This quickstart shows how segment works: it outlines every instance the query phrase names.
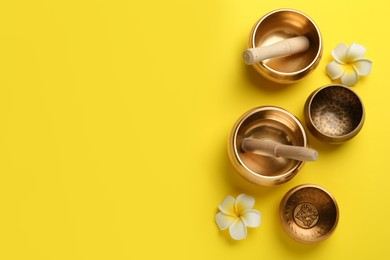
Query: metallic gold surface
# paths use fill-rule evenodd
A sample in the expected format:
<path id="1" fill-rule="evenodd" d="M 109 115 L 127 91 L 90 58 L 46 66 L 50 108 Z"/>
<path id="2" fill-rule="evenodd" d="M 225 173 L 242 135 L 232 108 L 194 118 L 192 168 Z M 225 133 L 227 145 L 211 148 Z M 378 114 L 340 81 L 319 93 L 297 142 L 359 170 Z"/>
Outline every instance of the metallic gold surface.
<path id="1" fill-rule="evenodd" d="M 256 107 L 240 117 L 235 124 L 231 132 L 228 143 L 228 150 L 229 158 L 235 168 L 243 178 L 258 185 L 271 186 L 287 182 L 296 175 L 305 162 L 279 157 L 272 157 L 246 152 L 241 148 L 243 138 L 266 138 L 284 144 L 307 147 L 308 143 L 306 133 L 300 121 L 294 115 L 281 108 L 272 106 Z"/>
<path id="2" fill-rule="evenodd" d="M 262 75 L 266 78 L 277 83 L 288 84 L 301 80 L 315 69 L 319 63 L 322 55 L 322 40 L 320 32 L 315 23 L 306 15 L 298 11 L 290 9 L 278 9 L 267 14 L 260 19 L 254 26 L 250 34 L 249 41 L 249 48 L 261 47 L 269 45 L 279 41 L 298 36 L 306 36 L 310 42 L 310 48 L 305 52 L 296 54 L 289 56 L 265 60 L 261 62 L 253 64 L 254 68 Z"/>
<path id="3" fill-rule="evenodd" d="M 359 96 L 351 89 L 342 85 L 327 85 L 313 92 L 306 101 L 304 110 L 305 118 L 308 128 L 313 135 L 322 141 L 329 143 L 341 143 L 350 139 L 356 135 L 361 129 L 363 125 L 365 117 L 364 106 Z"/>
<path id="4" fill-rule="evenodd" d="M 317 185 L 305 184 L 296 187 L 287 192 L 281 202 L 279 210 L 282 225 L 287 234 L 295 240 L 304 243 L 313 243 L 322 241 L 329 237 L 334 231 L 337 225 L 339 216 L 339 212 L 337 204 L 335 200 L 331 194 Z"/>

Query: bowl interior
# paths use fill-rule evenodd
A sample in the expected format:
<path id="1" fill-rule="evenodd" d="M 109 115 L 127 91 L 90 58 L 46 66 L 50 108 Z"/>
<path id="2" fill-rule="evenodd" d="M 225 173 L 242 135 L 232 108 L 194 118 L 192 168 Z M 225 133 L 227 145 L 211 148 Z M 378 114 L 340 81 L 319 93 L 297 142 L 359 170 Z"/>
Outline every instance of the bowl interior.
<path id="1" fill-rule="evenodd" d="M 253 46 L 258 47 L 266 46 L 275 43 L 279 41 L 298 36 L 306 36 L 310 42 L 310 48 L 305 52 L 296 54 L 289 56 L 265 60 L 262 64 L 272 70 L 283 73 L 295 73 L 305 69 L 311 65 L 321 54 L 321 38 L 320 33 L 316 26 L 308 17 L 301 13 L 290 10 L 281 10 L 270 14 L 260 20 L 254 32 Z"/>
<path id="2" fill-rule="evenodd" d="M 306 135 L 302 127 L 293 116 L 280 110 L 272 109 L 265 109 L 254 112 L 244 119 L 241 124 L 237 129 L 235 147 L 236 152 L 239 159 L 250 171 L 258 175 L 267 176 L 279 176 L 293 171 L 302 164 L 302 162 L 290 159 L 278 157 L 271 157 L 245 152 L 241 148 L 243 138 L 267 138 L 281 143 L 302 146 L 306 146 L 307 144 Z"/>
<path id="3" fill-rule="evenodd" d="M 335 85 L 336 86 L 330 86 L 322 89 L 317 92 L 312 99 L 309 112 L 313 126 L 321 133 L 324 135 L 334 137 L 341 137 L 353 132 L 360 124 L 363 119 L 363 106 L 358 96 L 352 91 L 346 87 L 339 86 Z"/>
<path id="4" fill-rule="evenodd" d="M 338 208 L 336 202 L 329 193 L 318 187 L 312 186 L 305 186 L 304 184 L 302 188 L 298 188 L 292 192 L 288 193 L 282 201 L 281 208 L 281 216 L 283 224 L 288 234 L 298 241 L 309 243 L 320 241 L 328 237 L 334 230 L 338 221 Z"/>

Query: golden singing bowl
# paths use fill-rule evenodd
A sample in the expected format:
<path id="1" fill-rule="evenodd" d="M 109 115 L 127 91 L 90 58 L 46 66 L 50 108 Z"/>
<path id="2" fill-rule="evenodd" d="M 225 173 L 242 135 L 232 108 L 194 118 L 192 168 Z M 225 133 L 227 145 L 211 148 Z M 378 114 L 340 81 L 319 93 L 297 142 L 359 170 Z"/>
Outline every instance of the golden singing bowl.
<path id="1" fill-rule="evenodd" d="M 279 210 L 282 225 L 287 234 L 295 240 L 304 243 L 313 243 L 325 240 L 327 238 L 333 233 L 337 225 L 339 216 L 339 212 L 337 204 L 335 200 L 331 194 L 319 186 L 307 184 L 295 187 L 285 194 L 281 202 Z"/>
<path id="2" fill-rule="evenodd" d="M 230 161 L 239 174 L 247 180 L 257 185 L 270 186 L 281 184 L 286 182 L 293 178 L 303 166 L 304 162 L 280 157 L 272 157 L 246 152 L 242 149 L 242 142 L 244 138 L 266 138 L 283 144 L 301 146 L 307 147 L 308 143 L 307 136 L 303 126 L 299 120 L 293 115 L 287 111 L 281 108 L 272 106 L 265 106 L 255 108 L 247 112 L 238 119 L 231 132 L 228 143 L 228 153 Z"/>
<path id="3" fill-rule="evenodd" d="M 328 85 L 318 89 L 310 95 L 305 104 L 304 110 L 305 118 L 308 128 L 313 135 L 322 141 L 335 144 L 344 142 L 354 137 L 361 129 L 364 123 L 365 115 L 364 107 L 361 99 L 351 88 L 341 85 L 333 84 L 335 85 Z"/>
<path id="4" fill-rule="evenodd" d="M 322 54 L 322 40 L 320 32 L 313 20 L 303 13 L 299 11 L 290 9 L 279 9 L 271 12 L 262 17 L 254 26 L 250 34 L 249 41 L 249 48 L 262 47 L 267 46 L 286 39 L 298 36 L 305 36 L 308 38 L 310 45 L 307 51 L 288 56 L 269 59 L 253 64 L 254 68 L 262 75 L 266 78 L 277 83 L 287 84 L 296 82 L 302 79 L 312 72 L 316 68 L 320 61 Z"/>

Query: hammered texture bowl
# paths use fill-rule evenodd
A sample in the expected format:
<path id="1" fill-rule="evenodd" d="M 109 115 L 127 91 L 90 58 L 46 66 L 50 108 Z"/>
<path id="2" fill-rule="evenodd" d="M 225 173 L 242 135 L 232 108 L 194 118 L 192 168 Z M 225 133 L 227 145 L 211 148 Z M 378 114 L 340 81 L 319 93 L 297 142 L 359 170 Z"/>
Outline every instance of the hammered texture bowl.
<path id="1" fill-rule="evenodd" d="M 355 91 L 343 85 L 329 85 L 318 89 L 312 93 L 306 101 L 304 110 L 305 118 L 308 128 L 312 134 L 320 140 L 329 143 L 342 143 L 354 137 L 361 129 L 364 123 L 365 113 L 362 101 Z"/>

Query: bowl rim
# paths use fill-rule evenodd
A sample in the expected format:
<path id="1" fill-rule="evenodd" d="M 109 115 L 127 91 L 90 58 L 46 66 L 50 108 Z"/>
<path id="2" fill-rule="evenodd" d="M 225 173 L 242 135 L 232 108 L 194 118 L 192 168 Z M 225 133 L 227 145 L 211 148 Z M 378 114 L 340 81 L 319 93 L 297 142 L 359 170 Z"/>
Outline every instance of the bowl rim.
<path id="1" fill-rule="evenodd" d="M 257 30 L 261 23 L 271 16 L 277 13 L 284 12 L 293 12 L 303 16 L 312 24 L 316 31 L 318 36 L 319 42 L 318 50 L 317 51 L 316 55 L 312 61 L 305 67 L 300 70 L 292 72 L 282 72 L 274 69 L 268 66 L 263 62 L 255 63 L 257 64 L 276 74 L 287 76 L 293 76 L 301 73 L 308 70 L 309 69 L 315 65 L 317 61 L 321 58 L 322 54 L 323 45 L 321 32 L 316 24 L 309 16 L 302 12 L 298 10 L 290 8 L 281 8 L 269 12 L 267 13 L 258 20 L 254 26 L 251 33 L 250 47 L 256 47 L 255 38 Z"/>
<path id="2" fill-rule="evenodd" d="M 336 229 L 337 225 L 338 225 L 340 212 L 338 204 L 334 196 L 328 191 L 319 185 L 306 183 L 308 184 L 302 184 L 294 187 L 289 190 L 283 197 L 280 203 L 279 207 L 279 211 L 280 221 L 282 222 L 282 226 L 285 231 L 290 237 L 299 242 L 306 243 L 315 243 L 320 242 L 326 239 L 332 235 Z M 330 198 L 333 203 L 335 207 L 336 213 L 336 218 L 331 229 L 325 234 L 315 239 L 303 239 L 300 237 L 295 235 L 289 227 L 283 213 L 285 207 L 288 200 L 294 193 L 298 191 L 307 188 L 313 188 L 318 190 L 326 194 Z"/>
<path id="3" fill-rule="evenodd" d="M 251 109 L 242 115 L 237 121 L 235 125 L 231 136 L 232 140 L 233 152 L 235 158 L 240 166 L 249 174 L 259 179 L 259 182 L 264 183 L 260 185 L 269 186 L 268 182 L 271 182 L 281 180 L 280 184 L 284 183 L 291 179 L 304 164 L 306 162 L 299 161 L 288 171 L 282 174 L 277 175 L 273 176 L 269 176 L 260 174 L 252 170 L 244 163 L 239 155 L 239 152 L 237 146 L 237 138 L 239 130 L 246 119 L 255 114 L 260 112 L 265 111 L 271 110 L 280 112 L 290 117 L 298 126 L 303 139 L 303 144 L 306 148 L 308 145 L 308 139 L 307 134 L 303 125 L 297 117 L 283 108 L 276 106 L 261 106 Z M 239 171 L 242 176 L 246 179 L 252 182 L 250 178 L 248 178 Z M 293 176 L 287 179 L 291 175 Z"/>
<path id="4" fill-rule="evenodd" d="M 314 128 L 316 134 L 320 135 L 325 138 L 329 140 L 339 141 L 343 142 L 348 140 L 355 136 L 361 129 L 364 123 L 365 119 L 365 110 L 363 102 L 360 96 L 353 90 L 349 87 L 341 84 L 330 84 L 323 86 L 313 91 L 311 95 L 308 97 L 305 110 L 306 118 L 309 122 L 308 122 L 311 127 Z M 311 111 L 312 103 L 314 99 L 320 92 L 325 90 L 326 89 L 332 88 L 333 87 L 340 87 L 350 92 L 356 96 L 360 103 L 362 108 L 362 114 L 358 125 L 350 132 L 346 134 L 337 136 L 331 135 L 326 134 L 320 131 L 314 123 L 311 116 Z"/>

